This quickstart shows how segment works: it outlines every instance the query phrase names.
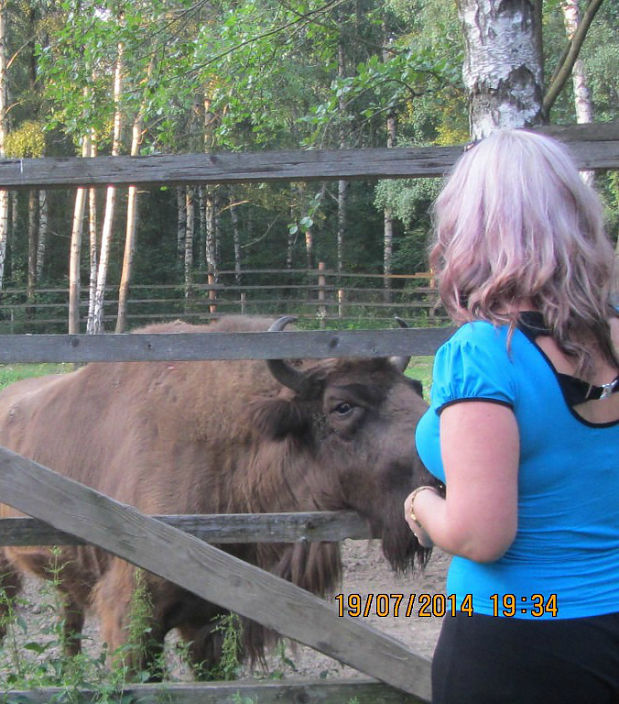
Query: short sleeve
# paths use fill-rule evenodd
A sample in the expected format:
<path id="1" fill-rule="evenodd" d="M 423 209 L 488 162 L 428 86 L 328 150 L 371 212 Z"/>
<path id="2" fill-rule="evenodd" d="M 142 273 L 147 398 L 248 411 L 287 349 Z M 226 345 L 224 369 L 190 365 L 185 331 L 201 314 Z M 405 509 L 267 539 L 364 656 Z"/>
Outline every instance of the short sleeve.
<path id="1" fill-rule="evenodd" d="M 514 407 L 514 376 L 507 348 L 506 328 L 497 328 L 489 323 L 479 321 L 463 325 L 437 352 L 434 364 L 431 398 L 432 408 L 439 414 L 446 406 L 459 401 L 476 400 L 485 400 L 499 403 Z"/>

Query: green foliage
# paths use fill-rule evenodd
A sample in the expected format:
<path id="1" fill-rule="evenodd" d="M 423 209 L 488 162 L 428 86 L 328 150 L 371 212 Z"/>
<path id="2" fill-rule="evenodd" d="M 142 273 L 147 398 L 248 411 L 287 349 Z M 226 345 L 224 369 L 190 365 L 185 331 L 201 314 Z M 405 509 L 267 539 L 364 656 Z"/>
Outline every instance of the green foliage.
<path id="1" fill-rule="evenodd" d="M 215 628 L 215 632 L 219 633 L 222 639 L 221 646 L 221 658 L 219 663 L 208 670 L 206 674 L 207 679 L 228 681 L 237 679 L 240 671 L 242 646 L 243 627 L 240 617 L 234 613 L 230 613 L 218 618 Z"/>
<path id="2" fill-rule="evenodd" d="M 461 76 L 464 47 L 456 5 L 452 0 L 360 0 L 354 3 L 335 0 L 221 0 L 210 4 L 188 0 L 67 0 L 51 3 L 35 1 L 10 5 L 10 128 L 6 146 L 10 155 L 74 154 L 85 134 L 94 135 L 100 155 L 109 152 L 113 116 L 112 81 L 120 44 L 123 48 L 123 89 L 118 107 L 123 118 L 122 151 L 128 153 L 132 123 L 139 115 L 143 120 L 140 153 L 342 148 L 386 146 L 388 117 L 395 129 L 395 146 L 460 144 L 468 139 L 467 101 Z M 235 266 L 231 204 L 235 202 L 243 268 L 284 267 L 291 237 L 293 268 L 306 265 L 305 234 L 313 235 L 315 258 L 334 268 L 337 262 L 337 192 L 334 183 L 314 183 L 303 187 L 275 184 L 218 186 L 215 191 L 219 233 L 218 266 L 225 269 Z M 439 183 L 420 179 L 357 183 L 348 187 L 342 264 L 346 271 L 380 272 L 383 267 L 383 207 L 395 217 L 393 267 L 399 273 L 426 269 L 426 239 L 431 227 L 428 211 Z M 177 257 L 175 188 L 142 190 L 134 282 L 182 284 L 183 261 Z M 582 50 L 597 121 L 615 119 L 619 113 L 619 50 L 616 3 L 603 3 Z M 66 287 L 73 191 L 50 191 L 48 252 L 44 276 L 51 284 Z M 28 258 L 27 195 L 20 193 L 9 239 L 6 278 L 13 283 L 25 282 Z M 544 2 L 544 46 L 546 79 L 550 77 L 566 41 L 559 1 Z M 109 284 L 117 284 L 123 250 L 125 209 L 121 190 L 109 270 Z M 610 231 L 615 234 L 619 220 L 614 176 L 602 175 L 597 180 L 607 208 Z M 570 82 L 552 111 L 552 121 L 563 124 L 575 121 Z M 205 227 L 198 216 L 193 273 L 198 281 L 204 268 Z M 20 331 L 28 313 L 15 308 L 14 318 L 1 324 Z M 89 263 L 86 245 L 82 255 L 84 271 Z"/>
<path id="3" fill-rule="evenodd" d="M 45 152 L 45 139 L 43 127 L 40 123 L 29 120 L 21 123 L 18 128 L 9 133 L 5 140 L 5 153 L 7 157 L 36 158 L 42 157 Z"/>

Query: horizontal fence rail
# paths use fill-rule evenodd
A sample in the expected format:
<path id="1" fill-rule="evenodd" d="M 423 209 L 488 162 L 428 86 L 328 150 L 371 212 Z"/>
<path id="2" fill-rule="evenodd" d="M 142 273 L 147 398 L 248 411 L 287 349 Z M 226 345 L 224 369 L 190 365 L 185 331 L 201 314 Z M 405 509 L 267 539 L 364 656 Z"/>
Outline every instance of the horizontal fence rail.
<path id="1" fill-rule="evenodd" d="M 332 512 L 318 512 L 309 512 L 254 514 L 168 515 L 157 515 L 153 517 L 207 542 L 220 544 L 239 543 L 340 541 L 344 539 L 366 539 L 380 536 L 372 534 L 366 522 L 357 513 L 340 511 Z M 55 545 L 82 545 L 85 541 L 54 528 L 45 522 L 26 517 L 0 519 L 0 546 Z"/>
<path id="2" fill-rule="evenodd" d="M 140 157 L 118 156 L 80 157 L 13 158 L 0 159 L 0 187 L 11 189 L 42 187 L 128 185 L 221 183 L 324 180 L 372 178 L 442 177 L 462 152 L 461 146 L 432 146 L 345 150 L 315 150 L 248 153 L 218 153 L 144 156 Z M 594 170 L 619 168 L 619 121 L 581 126 L 538 128 L 569 143 L 569 148 L 579 168 Z"/>
<path id="3" fill-rule="evenodd" d="M 247 359 L 359 357 L 430 355 L 453 333 L 453 328 L 411 328 L 409 329 L 337 331 L 289 331 L 281 334 L 269 332 L 137 334 L 85 335 L 36 335 L 28 336 L 0 335 L 0 363 L 81 362 L 132 361 L 185 361 L 230 359 L 236 360 Z"/>
<path id="4" fill-rule="evenodd" d="M 352 702 L 363 704 L 423 704 L 426 700 L 368 678 L 359 679 L 321 680 L 234 681 L 195 684 L 173 683 L 132 685 L 123 688 L 118 697 L 106 701 L 123 702 L 130 704 L 239 704 L 247 702 L 258 704 L 346 704 Z M 83 690 L 71 693 L 71 699 L 65 699 L 67 691 L 59 688 L 46 688 L 42 690 L 12 691 L 10 701 L 22 704 L 47 704 L 51 702 L 69 701 L 73 704 L 98 704 L 101 700 L 101 692 Z"/>

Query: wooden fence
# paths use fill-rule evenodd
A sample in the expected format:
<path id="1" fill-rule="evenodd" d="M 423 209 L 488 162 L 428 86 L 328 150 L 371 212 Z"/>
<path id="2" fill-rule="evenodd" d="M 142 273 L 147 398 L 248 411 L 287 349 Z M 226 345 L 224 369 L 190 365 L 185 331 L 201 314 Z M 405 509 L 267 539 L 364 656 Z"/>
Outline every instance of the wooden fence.
<path id="1" fill-rule="evenodd" d="M 37 519 L 3 519 L 0 523 L 0 544 L 54 544 L 90 542 L 174 582 L 208 600 L 261 622 L 266 626 L 352 666 L 376 680 L 268 683 L 245 682 L 163 686 L 169 702 L 202 701 L 233 702 L 239 693 L 257 698 L 257 702 L 345 702 L 355 696 L 359 702 L 423 702 L 429 700 L 429 661 L 404 647 L 401 643 L 356 620 L 338 616 L 334 607 L 316 596 L 203 542 L 323 540 L 369 537 L 365 524 L 355 515 L 312 514 L 164 517 L 146 516 L 5 449 L 0 449 L 0 495 L 2 501 Z M 250 333 L 72 336 L 64 335 L 0 336 L 0 361 L 111 361 L 268 358 L 282 357 L 382 356 L 386 354 L 428 354 L 451 333 L 448 329 L 397 329 L 380 331 L 288 331 L 284 333 Z M 140 702 L 156 701 L 157 687 L 139 686 L 127 691 Z M 44 701 L 52 692 L 20 692 L 25 701 Z M 89 693 L 82 692 L 83 701 L 89 701 Z"/>
<path id="2" fill-rule="evenodd" d="M 354 325 L 362 327 L 387 327 L 396 315 L 413 325 L 434 325 L 446 322 L 445 312 L 436 308 L 437 294 L 428 273 L 385 276 L 381 275 L 330 271 L 321 263 L 317 269 L 278 270 L 274 269 L 248 270 L 239 275 L 233 271 L 220 271 L 214 283 L 193 283 L 188 291 L 183 285 L 133 285 L 127 305 L 129 328 L 157 322 L 181 318 L 189 322 L 204 323 L 223 314 L 286 314 L 292 309 L 300 320 L 317 327 Z M 69 295 L 67 288 L 46 288 L 37 290 L 34 298 L 29 300 L 26 289 L 6 288 L 0 298 L 0 334 L 60 333 L 67 330 Z M 117 288 L 107 287 L 106 292 L 104 321 L 114 323 L 117 311 Z M 80 304 L 81 328 L 85 329 L 89 301 L 84 297 Z"/>
<path id="3" fill-rule="evenodd" d="M 385 635 L 349 617 L 339 618 L 334 608 L 312 594 L 240 560 L 177 528 L 199 519 L 192 517 L 160 519 L 142 514 L 5 449 L 0 449 L 0 495 L 2 501 L 74 538 L 49 533 L 46 541 L 79 540 L 92 543 L 178 584 L 208 600 L 259 621 L 266 626 L 352 666 L 374 679 L 361 681 L 258 683 L 241 682 L 133 688 L 127 692 L 135 701 L 210 702 L 232 704 L 242 696 L 256 697 L 258 702 L 328 702 L 344 704 L 353 696 L 362 704 L 371 702 L 400 703 L 428 702 L 430 695 L 430 662 Z M 294 153 L 201 155 L 76 159 L 0 159 L 0 188 L 20 188 L 133 183 L 192 183 L 248 181 L 415 177 L 442 175 L 462 150 L 458 147 Z M 431 353 L 452 331 L 441 328 L 400 330 L 335 332 L 331 331 L 272 333 L 244 333 L 205 335 L 70 335 L 0 336 L 0 362 L 223 359 L 375 356 Z M 576 161 L 583 169 L 619 168 L 619 123 L 559 130 L 558 137 L 568 140 Z M 283 525 L 293 533 L 276 534 L 278 539 L 314 538 L 312 525 L 322 518 L 301 515 L 289 520 L 281 516 L 225 518 L 245 525 L 240 530 L 258 539 L 254 521 L 265 521 L 267 538 Z M 1 543 L 16 540 L 41 542 L 41 524 L 1 523 Z M 53 691 L 12 693 L 30 702 L 49 701 Z M 364 534 L 358 523 L 332 534 L 337 539 Z M 221 542 L 220 533 L 200 526 L 201 536 Z M 82 692 L 82 701 L 89 701 L 89 692 Z M 217 524 L 221 517 L 210 517 L 208 521 Z"/>

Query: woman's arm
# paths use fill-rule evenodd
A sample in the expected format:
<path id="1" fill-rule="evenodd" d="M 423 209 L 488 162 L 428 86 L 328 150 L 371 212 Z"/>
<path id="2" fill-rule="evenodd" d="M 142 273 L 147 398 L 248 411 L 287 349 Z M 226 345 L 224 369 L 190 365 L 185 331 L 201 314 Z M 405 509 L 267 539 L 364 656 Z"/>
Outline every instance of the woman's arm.
<path id="1" fill-rule="evenodd" d="M 456 402 L 443 410 L 440 417 L 441 452 L 445 471 L 447 491 L 445 500 L 433 491 L 420 491 L 414 498 L 414 513 L 422 528 L 411 519 L 410 495 L 405 504 L 405 514 L 410 527 L 424 545 L 429 546 L 433 543 L 448 552 L 479 562 L 492 562 L 501 557 L 514 540 L 517 528 L 518 473 L 519 459 L 519 434 L 514 414 L 510 408 L 501 404 L 482 401 Z"/>

